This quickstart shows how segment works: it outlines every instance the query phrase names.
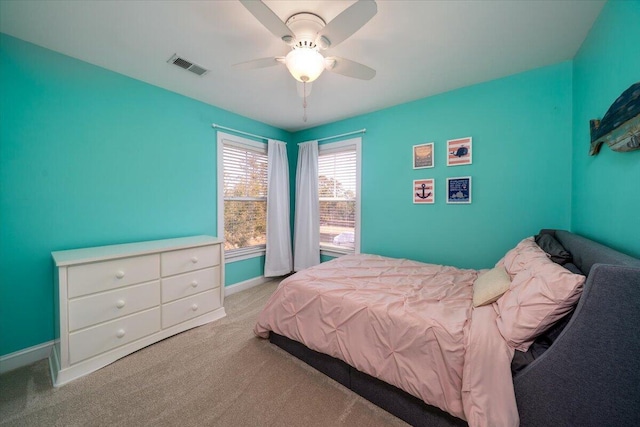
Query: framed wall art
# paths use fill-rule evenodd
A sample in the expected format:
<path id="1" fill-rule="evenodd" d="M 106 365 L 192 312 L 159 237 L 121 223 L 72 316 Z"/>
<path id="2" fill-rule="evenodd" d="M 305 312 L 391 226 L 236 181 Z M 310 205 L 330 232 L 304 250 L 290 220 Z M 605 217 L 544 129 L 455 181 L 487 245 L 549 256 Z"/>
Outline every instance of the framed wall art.
<path id="1" fill-rule="evenodd" d="M 456 139 L 450 140 L 447 141 L 447 166 L 454 166 L 472 164 L 472 138 L 470 137 Z"/>
<path id="2" fill-rule="evenodd" d="M 447 204 L 470 204 L 472 196 L 472 178 L 468 176 L 466 177 L 457 177 L 447 178 Z"/>
<path id="3" fill-rule="evenodd" d="M 413 200 L 414 204 L 433 204 L 435 201 L 435 179 L 422 179 L 418 180 L 413 180 Z"/>
<path id="4" fill-rule="evenodd" d="M 434 142 L 417 145 L 413 145 L 413 169 L 430 168 L 434 166 Z"/>

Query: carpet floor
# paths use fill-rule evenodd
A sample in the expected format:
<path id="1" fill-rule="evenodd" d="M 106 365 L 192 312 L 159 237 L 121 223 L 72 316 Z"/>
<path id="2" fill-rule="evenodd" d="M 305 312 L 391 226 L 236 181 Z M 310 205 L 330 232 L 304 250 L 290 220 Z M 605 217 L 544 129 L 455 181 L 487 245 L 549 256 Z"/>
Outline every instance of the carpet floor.
<path id="1" fill-rule="evenodd" d="M 91 374 L 58 388 L 53 389 L 47 361 L 43 360 L 0 376 L 0 426 L 239 426 L 408 426 L 404 422 L 374 405 L 265 340 L 254 336 L 252 330 L 257 315 L 279 283 L 273 281 L 225 298 L 226 318 L 176 335 L 138 351 Z"/>

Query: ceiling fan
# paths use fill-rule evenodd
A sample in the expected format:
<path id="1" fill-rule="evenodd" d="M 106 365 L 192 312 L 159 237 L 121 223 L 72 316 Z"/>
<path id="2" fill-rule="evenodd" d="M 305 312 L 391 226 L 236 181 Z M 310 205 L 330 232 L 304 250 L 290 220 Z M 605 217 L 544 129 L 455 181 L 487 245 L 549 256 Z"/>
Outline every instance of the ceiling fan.
<path id="1" fill-rule="evenodd" d="M 307 12 L 297 13 L 291 16 L 284 22 L 267 6 L 260 0 L 240 0 L 244 7 L 273 34 L 285 42 L 291 49 L 286 56 L 282 56 L 262 58 L 234 65 L 234 68 L 243 70 L 261 68 L 284 64 L 295 79 L 304 84 L 310 83 L 317 79 L 325 69 L 329 71 L 350 77 L 366 80 L 372 79 L 376 73 L 374 69 L 354 61 L 334 56 L 326 57 L 320 52 L 336 46 L 351 36 L 372 18 L 377 12 L 377 5 L 374 0 L 360 0 L 350 6 L 327 24 L 320 16 Z M 306 99 L 307 91 L 305 87 L 304 91 Z"/>

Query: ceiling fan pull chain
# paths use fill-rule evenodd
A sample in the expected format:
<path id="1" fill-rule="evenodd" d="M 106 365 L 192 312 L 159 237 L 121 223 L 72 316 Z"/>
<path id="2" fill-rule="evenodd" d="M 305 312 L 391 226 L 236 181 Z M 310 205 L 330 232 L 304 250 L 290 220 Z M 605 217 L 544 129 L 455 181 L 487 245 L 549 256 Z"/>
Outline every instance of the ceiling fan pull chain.
<path id="1" fill-rule="evenodd" d="M 307 96 L 306 85 L 306 81 L 303 81 L 303 122 L 306 122 L 307 120 L 307 115 L 306 111 L 307 107 L 307 102 L 306 98 Z"/>

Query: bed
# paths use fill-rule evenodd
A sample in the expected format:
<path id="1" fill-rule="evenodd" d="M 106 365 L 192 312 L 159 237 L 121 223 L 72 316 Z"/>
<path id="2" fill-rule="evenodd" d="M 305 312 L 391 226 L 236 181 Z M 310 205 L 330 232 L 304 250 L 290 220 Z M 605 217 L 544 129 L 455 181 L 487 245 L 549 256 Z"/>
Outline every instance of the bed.
<path id="1" fill-rule="evenodd" d="M 639 425 L 640 417 L 636 408 L 640 397 L 640 375 L 637 362 L 640 340 L 637 324 L 640 319 L 640 261 L 575 234 L 559 230 L 543 230 L 534 238 L 524 239 L 490 270 L 475 271 L 368 255 L 345 256 L 295 274 L 284 280 L 265 306 L 256 323 L 255 332 L 369 400 L 415 426 L 453 426 Z M 502 282 L 502 292 L 476 305 L 477 290 L 490 283 Z"/>

